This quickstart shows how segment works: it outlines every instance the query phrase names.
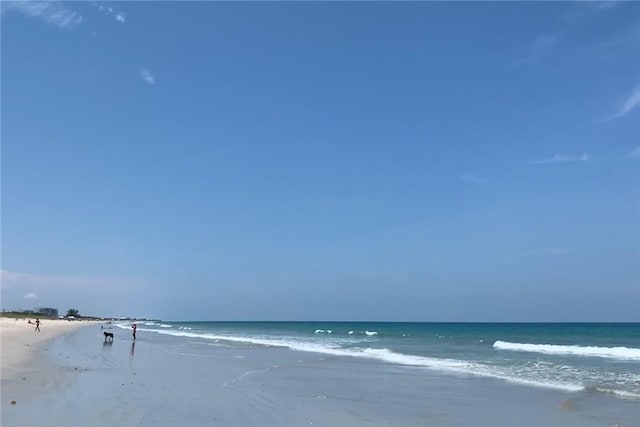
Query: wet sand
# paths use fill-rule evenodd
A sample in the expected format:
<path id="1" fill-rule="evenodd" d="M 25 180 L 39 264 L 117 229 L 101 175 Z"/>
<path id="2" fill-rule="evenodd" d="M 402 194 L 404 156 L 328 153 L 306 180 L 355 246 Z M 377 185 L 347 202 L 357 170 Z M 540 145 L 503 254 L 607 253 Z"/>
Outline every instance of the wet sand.
<path id="1" fill-rule="evenodd" d="M 25 318 L 15 319 L 2 317 L 0 321 L 0 360 L 1 374 L 0 397 L 3 403 L 14 401 L 18 402 L 27 397 L 60 385 L 66 378 L 64 371 L 46 356 L 52 341 L 79 328 L 96 323 L 87 321 L 73 321 L 41 319 L 40 332 L 35 332 L 35 324 L 29 324 L 28 319 L 35 323 L 35 318 Z"/>
<path id="2" fill-rule="evenodd" d="M 567 427 L 604 427 L 637 425 L 638 402 L 588 392 L 574 393 L 518 385 L 496 380 L 464 375 L 454 375 L 416 368 L 295 351 L 279 347 L 269 347 L 186 339 L 140 330 L 135 342 L 128 327 L 110 329 L 116 335 L 113 342 L 104 342 L 99 324 L 67 333 L 47 345 L 45 354 L 50 363 L 63 373 L 63 381 L 44 388 L 49 392 L 33 395 L 12 405 L 2 401 L 2 425 L 6 427 L 69 423 L 86 426 L 271 426 L 369 426 L 506 427 L 562 426 Z"/>

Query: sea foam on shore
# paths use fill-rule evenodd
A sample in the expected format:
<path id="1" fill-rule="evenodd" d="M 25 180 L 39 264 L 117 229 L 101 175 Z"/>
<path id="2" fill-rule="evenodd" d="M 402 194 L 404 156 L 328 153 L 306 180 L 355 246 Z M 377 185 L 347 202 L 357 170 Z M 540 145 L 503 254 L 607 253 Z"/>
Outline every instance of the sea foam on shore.
<path id="1" fill-rule="evenodd" d="M 410 356 L 410 347 L 393 349 L 375 348 L 386 336 L 416 335 L 417 329 L 401 331 L 398 325 L 356 328 L 352 325 L 260 324 L 209 324 L 165 322 L 160 325 L 139 326 L 137 340 L 132 340 L 130 324 L 114 327 L 114 342 L 104 341 L 98 325 L 80 329 L 57 340 L 49 346 L 50 360 L 66 372 L 77 373 L 67 385 L 10 406 L 3 401 L 2 426 L 15 426 L 73 422 L 79 425 L 95 426 L 180 425 L 196 426 L 307 425 L 344 426 L 410 425 L 531 427 L 543 425 L 561 425 L 565 427 L 591 427 L 606 425 L 632 425 L 640 410 L 640 402 L 589 389 L 573 390 L 533 386 L 461 371 L 436 369 L 416 363 L 427 357 L 414 355 L 416 362 L 404 359 L 398 364 L 394 358 Z M 363 357 L 353 356 L 357 350 L 345 347 L 351 330 L 375 330 L 381 333 L 374 337 L 362 334 L 359 344 Z M 430 358 L 446 366 L 452 359 L 438 357 L 445 349 L 434 348 Z M 488 343 L 481 351 L 501 352 Z M 316 329 L 333 330 L 333 334 L 315 334 Z M 516 357 L 524 356 L 519 352 L 506 352 Z M 455 336 L 449 327 L 445 336 Z M 443 342 L 435 333 L 433 342 Z M 315 350 L 332 347 L 333 352 Z M 546 362 L 540 362 L 541 369 L 546 369 Z"/>

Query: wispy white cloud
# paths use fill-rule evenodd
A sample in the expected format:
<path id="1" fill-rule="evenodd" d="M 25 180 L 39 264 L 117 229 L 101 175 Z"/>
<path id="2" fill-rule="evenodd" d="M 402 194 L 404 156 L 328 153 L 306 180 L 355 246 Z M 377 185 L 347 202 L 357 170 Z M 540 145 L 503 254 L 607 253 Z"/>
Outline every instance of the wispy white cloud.
<path id="1" fill-rule="evenodd" d="M 563 22 L 555 31 L 550 31 L 544 34 L 538 35 L 534 40 L 528 55 L 511 63 L 513 65 L 522 65 L 536 63 L 551 50 L 559 44 L 578 26 L 583 25 L 603 15 L 604 11 L 617 6 L 619 2 L 613 1 L 588 1 L 584 2 L 574 2 L 565 14 Z"/>
<path id="2" fill-rule="evenodd" d="M 528 55 L 520 59 L 513 62 L 513 65 L 521 65 L 534 63 L 538 61 L 545 53 L 556 45 L 559 39 L 560 35 L 559 33 L 554 33 L 550 34 L 542 35 L 536 37 L 533 47 Z"/>
<path id="3" fill-rule="evenodd" d="M 2 1 L 2 11 L 4 13 L 10 10 L 15 10 L 25 15 L 45 22 L 62 29 L 69 29 L 81 24 L 83 20 L 82 16 L 64 5 L 59 1 L 54 0 L 52 1 Z"/>
<path id="4" fill-rule="evenodd" d="M 24 299 L 30 300 L 34 300 L 38 298 L 37 294 L 36 294 L 33 292 L 28 292 L 24 297 Z"/>
<path id="5" fill-rule="evenodd" d="M 626 97 L 619 107 L 617 112 L 609 116 L 603 118 L 602 120 L 611 120 L 623 117 L 631 112 L 635 109 L 640 105 L 640 86 L 638 86 Z"/>
<path id="6" fill-rule="evenodd" d="M 112 316 L 118 313 L 129 315 L 137 312 L 148 303 L 136 307 L 136 300 L 133 296 L 151 295 L 152 284 L 149 280 L 131 277 L 113 276 L 92 276 L 37 274 L 0 270 L 0 280 L 2 284 L 0 288 L 0 301 L 3 308 L 14 309 L 22 309 L 26 306 L 32 306 L 37 301 L 42 304 L 52 307 L 76 307 L 86 314 Z M 103 304 L 105 300 L 111 301 L 108 305 Z"/>
<path id="7" fill-rule="evenodd" d="M 99 12 L 104 13 L 106 13 L 114 17 L 115 20 L 119 22 L 124 23 L 126 22 L 126 14 L 123 12 L 118 12 L 111 7 L 109 7 L 102 3 L 94 2 L 93 1 L 93 5 L 97 8 Z"/>
<path id="8" fill-rule="evenodd" d="M 144 68 L 143 68 L 139 70 L 139 74 L 142 79 L 148 83 L 155 86 L 156 82 L 154 76 L 148 69 Z"/>
<path id="9" fill-rule="evenodd" d="M 588 153 L 583 153 L 579 155 L 556 154 L 549 158 L 542 159 L 533 161 L 530 163 L 537 164 L 552 164 L 556 163 L 579 162 L 586 162 L 590 160 L 590 157 Z"/>
<path id="10" fill-rule="evenodd" d="M 605 1 L 590 1 L 586 2 L 586 5 L 590 8 L 595 11 L 601 11 L 611 9 L 617 6 L 621 2 L 611 0 L 607 0 Z"/>
<path id="11" fill-rule="evenodd" d="M 631 159 L 640 158 L 640 147 L 637 147 L 634 149 L 626 155 L 626 158 Z"/>
<path id="12" fill-rule="evenodd" d="M 479 176 L 476 174 L 471 172 L 467 172 L 459 176 L 459 180 L 462 182 L 469 184 L 476 185 L 486 184 L 488 181 L 488 179 L 484 177 Z"/>
<path id="13" fill-rule="evenodd" d="M 640 30 L 634 26 L 633 28 L 625 30 L 610 38 L 601 40 L 593 44 L 581 47 L 575 52 L 589 58 L 607 61 L 618 57 L 621 55 L 635 55 L 637 51 L 638 41 L 640 38 Z"/>

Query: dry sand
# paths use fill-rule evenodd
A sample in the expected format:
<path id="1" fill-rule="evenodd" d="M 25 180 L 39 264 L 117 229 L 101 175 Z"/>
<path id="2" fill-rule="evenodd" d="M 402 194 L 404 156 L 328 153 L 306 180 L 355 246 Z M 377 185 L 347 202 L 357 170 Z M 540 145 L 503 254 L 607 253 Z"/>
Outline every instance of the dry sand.
<path id="1" fill-rule="evenodd" d="M 71 332 L 80 327 L 88 325 L 95 322 L 41 319 L 40 332 L 35 332 L 35 324 L 28 324 L 28 318 L 19 319 L 7 318 L 0 318 L 0 361 L 1 397 L 3 401 L 7 399 L 12 400 L 21 398 L 60 383 L 64 376 L 46 357 L 47 346 L 50 341 L 60 336 Z M 35 318 L 29 319 L 34 322 Z"/>

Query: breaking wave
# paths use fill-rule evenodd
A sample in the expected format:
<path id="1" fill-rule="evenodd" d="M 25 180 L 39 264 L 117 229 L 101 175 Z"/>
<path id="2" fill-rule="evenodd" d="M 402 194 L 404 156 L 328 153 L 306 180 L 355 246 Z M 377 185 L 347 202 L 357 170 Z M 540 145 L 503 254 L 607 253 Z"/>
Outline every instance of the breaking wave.
<path id="1" fill-rule="evenodd" d="M 574 392 L 584 390 L 583 385 L 577 383 L 561 382 L 542 377 L 529 378 L 521 376 L 518 371 L 506 370 L 476 362 L 404 354 L 393 351 L 387 348 L 345 348 L 335 344 L 325 343 L 321 344 L 312 342 L 298 341 L 291 339 L 280 339 L 221 335 L 210 333 L 198 333 L 174 330 L 161 330 L 155 329 L 150 331 L 165 335 L 212 340 L 216 342 L 223 341 L 267 346 L 288 348 L 295 351 L 309 352 L 337 356 L 359 358 L 406 366 L 419 367 L 442 371 L 499 379 L 514 383 Z"/>
<path id="2" fill-rule="evenodd" d="M 167 336 L 190 338 L 204 341 L 216 346 L 260 346 L 285 348 L 296 351 L 359 359 L 458 374 L 497 379 L 516 384 L 572 392 L 587 392 L 604 393 L 634 400 L 640 400 L 640 374 L 632 373 L 627 376 L 612 374 L 590 372 L 578 367 L 574 367 L 543 360 L 521 361 L 511 365 L 504 365 L 476 360 L 470 360 L 410 354 L 388 348 L 374 348 L 366 344 L 372 342 L 372 331 L 355 330 L 346 331 L 352 338 L 347 342 L 328 334 L 332 330 L 320 329 L 314 331 L 318 338 L 305 337 L 232 334 L 227 335 L 211 331 L 194 331 L 187 328 L 164 328 L 157 324 L 151 328 L 137 329 Z M 613 358 L 628 361 L 640 360 L 640 349 L 621 347 L 594 347 L 541 344 L 527 344 L 497 341 L 492 346 L 498 350 L 521 351 L 562 355 Z M 114 325 L 124 329 L 130 329 L 130 323 Z M 355 340 L 355 334 L 367 336 Z M 326 336 L 320 340 L 318 335 Z"/>
<path id="3" fill-rule="evenodd" d="M 640 349 L 623 347 L 607 347 L 585 346 L 554 345 L 548 344 L 539 344 L 517 343 L 507 342 L 498 340 L 493 345 L 495 349 L 517 351 L 532 352 L 559 355 L 565 355 L 593 357 L 612 358 L 626 360 L 640 360 Z"/>
<path id="4" fill-rule="evenodd" d="M 350 330 L 349 332 L 348 330 L 348 335 L 361 334 L 363 334 L 369 336 L 373 336 L 378 335 L 378 332 L 376 331 L 367 331 L 369 330 L 363 331 L 358 331 Z"/>

